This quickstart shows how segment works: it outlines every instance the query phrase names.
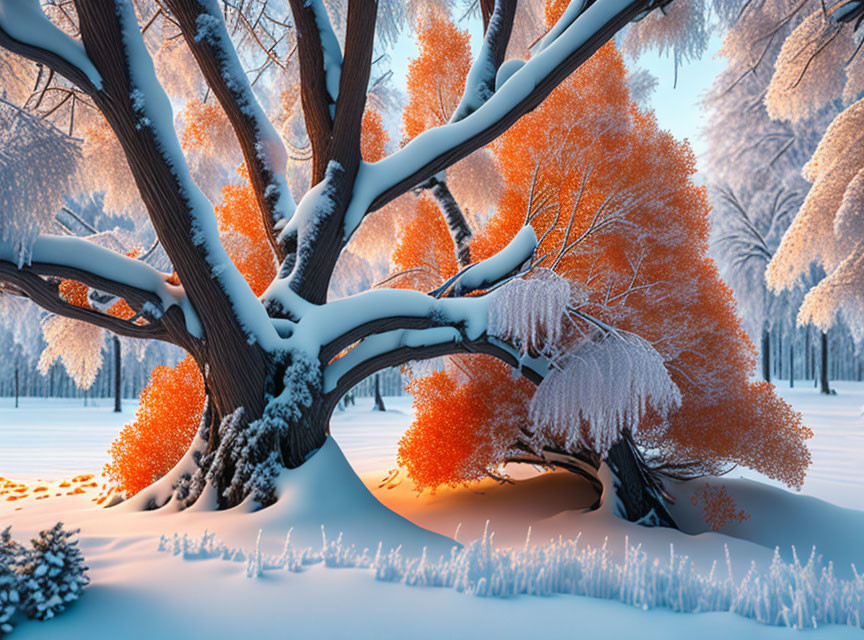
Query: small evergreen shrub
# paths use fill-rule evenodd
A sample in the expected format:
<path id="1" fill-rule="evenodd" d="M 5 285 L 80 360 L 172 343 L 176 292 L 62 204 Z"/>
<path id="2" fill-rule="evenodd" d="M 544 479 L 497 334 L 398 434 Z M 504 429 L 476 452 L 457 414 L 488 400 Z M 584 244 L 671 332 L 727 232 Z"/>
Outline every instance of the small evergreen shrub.
<path id="1" fill-rule="evenodd" d="M 19 611 L 33 619 L 46 620 L 63 611 L 67 605 L 78 598 L 89 581 L 85 573 L 87 569 L 77 541 L 72 539 L 80 530 L 65 531 L 59 521 L 54 527 L 41 531 L 37 537 L 31 540 L 31 548 L 27 548 L 12 539 L 9 526 L 0 533 L 0 636 L 12 631 L 12 620 Z"/>

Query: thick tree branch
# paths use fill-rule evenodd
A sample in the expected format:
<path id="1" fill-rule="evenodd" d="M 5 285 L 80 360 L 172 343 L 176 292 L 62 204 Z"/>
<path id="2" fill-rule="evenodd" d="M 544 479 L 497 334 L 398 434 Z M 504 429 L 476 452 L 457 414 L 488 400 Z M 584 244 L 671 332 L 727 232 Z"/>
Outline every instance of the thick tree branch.
<path id="1" fill-rule="evenodd" d="M 465 90 L 459 104 L 450 121 L 455 122 L 463 119 L 475 111 L 493 95 L 495 91 L 497 72 L 504 60 L 512 31 L 518 0 L 494 0 L 494 5 L 488 19 L 486 19 L 486 12 L 491 1 L 487 0 L 480 5 L 484 15 L 484 41 L 476 59 L 473 63 L 467 77 Z"/>
<path id="2" fill-rule="evenodd" d="M 0 280 L 12 285 L 39 306 L 53 313 L 101 327 L 121 336 L 143 339 L 155 339 L 173 343 L 185 348 L 189 347 L 192 338 L 187 334 L 178 332 L 178 320 L 182 323 L 182 313 L 179 318 L 174 311 L 170 317 L 164 314 L 157 318 L 150 316 L 147 324 L 141 325 L 66 302 L 59 294 L 57 282 L 42 278 L 39 274 L 66 275 L 80 281 L 88 280 L 100 282 L 106 289 L 124 290 L 133 298 L 140 300 L 152 296 L 147 292 L 132 289 L 121 283 L 111 283 L 97 277 L 73 269 L 37 264 L 20 269 L 8 262 L 0 261 Z M 172 324 L 170 330 L 166 323 Z"/>
<path id="3" fill-rule="evenodd" d="M 316 184 L 324 179 L 328 158 L 328 148 L 333 129 L 333 121 L 336 96 L 331 96 L 328 90 L 324 48 L 322 44 L 322 29 L 319 23 L 321 10 L 315 3 L 320 4 L 320 0 L 289 0 L 295 26 L 297 30 L 297 49 L 300 66 L 301 90 L 301 101 L 307 132 L 313 152 L 312 183 Z M 332 35 L 332 29 L 324 35 Z"/>
<path id="4" fill-rule="evenodd" d="M 296 207 L 285 177 L 287 154 L 281 139 L 259 103 L 250 85 L 224 23 L 223 15 L 215 0 L 165 0 L 170 9 L 203 75 L 227 116 L 235 132 L 249 172 L 250 179 L 262 216 L 268 240 L 279 262 L 285 258 L 285 248 L 277 242 L 277 233 L 274 227 L 280 220 L 290 218 Z"/>
<path id="5" fill-rule="evenodd" d="M 360 142 L 362 123 L 370 74 L 378 3 L 373 0 L 349 0 L 346 30 L 344 59 L 340 80 L 331 147 L 329 154 L 330 160 L 340 163 L 348 175 L 354 176 L 361 159 Z"/>
<path id="6" fill-rule="evenodd" d="M 67 79 L 89 95 L 93 95 L 102 88 L 102 80 L 97 70 L 87 56 L 80 42 L 72 38 L 51 23 L 36 3 L 22 2 L 18 0 L 0 0 L 0 46 L 12 52 L 44 65 Z"/>
<path id="7" fill-rule="evenodd" d="M 477 110 L 462 120 L 429 130 L 418 136 L 399 151 L 375 164 L 362 166 L 358 180 L 365 188 L 355 192 L 355 198 L 346 217 L 346 239 L 352 234 L 368 211 L 374 211 L 495 139 L 525 114 L 535 108 L 567 77 L 628 23 L 646 12 L 653 4 L 651 0 L 597 0 L 558 37 L 511 76 L 507 82 Z"/>

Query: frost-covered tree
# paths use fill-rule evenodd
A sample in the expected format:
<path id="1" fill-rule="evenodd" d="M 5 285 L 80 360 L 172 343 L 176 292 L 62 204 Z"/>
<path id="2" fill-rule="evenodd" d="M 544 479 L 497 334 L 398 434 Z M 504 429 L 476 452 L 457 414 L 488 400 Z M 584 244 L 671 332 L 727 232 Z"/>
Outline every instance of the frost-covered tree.
<path id="1" fill-rule="evenodd" d="M 23 547 L 11 538 L 11 527 L 6 527 L 0 534 L 0 633 L 9 633 L 12 629 L 12 619 L 21 603 L 21 596 L 20 579 L 15 570 L 19 559 L 23 553 Z"/>
<path id="2" fill-rule="evenodd" d="M 572 0 L 523 62 L 502 65 L 515 13 L 513 0 L 482 0 L 487 23 L 483 45 L 468 74 L 456 117 L 421 134 L 379 162 L 364 162 L 361 155 L 362 122 L 370 87 L 378 14 L 393 6 L 368 0 L 348 0 L 344 14 L 318 0 L 291 0 L 283 15 L 276 3 L 264 15 L 264 38 L 236 12 L 228 24 L 216 0 L 167 0 L 161 3 L 81 0 L 62 6 L 30 0 L 1 0 L 0 45 L 17 56 L 34 62 L 28 78 L 63 108 L 72 107 L 67 126 L 89 119 L 89 136 L 127 167 L 131 181 L 116 185 L 118 203 L 127 195 L 154 229 L 175 273 L 168 274 L 81 238 L 49 236 L 37 225 L 44 215 L 54 216 L 58 202 L 47 199 L 42 210 L 20 205 L 4 209 L 0 246 L 0 280 L 55 314 L 108 329 L 118 335 L 171 342 L 192 354 L 205 379 L 207 406 L 200 436 L 171 478 L 145 495 L 151 505 L 163 505 L 174 495 L 183 506 L 196 501 L 207 486 L 223 508 L 248 499 L 265 506 L 276 500 L 274 480 L 282 468 L 302 465 L 326 440 L 329 416 L 346 390 L 382 368 L 453 353 L 480 352 L 495 356 L 540 383 L 550 371 L 548 359 L 494 329 L 506 283 L 531 264 L 538 240 L 528 225 L 497 254 L 463 268 L 443 287 L 429 293 L 380 289 L 329 302 L 326 295 L 340 254 L 371 214 L 493 140 L 540 103 L 562 81 L 625 25 L 668 3 L 657 0 Z M 195 181 L 177 135 L 169 94 L 176 96 L 202 77 L 233 132 L 257 206 L 261 236 L 272 256 L 274 278 L 259 296 L 229 257 L 230 238 L 220 232 L 204 173 Z M 58 281 L 66 279 L 125 301 L 135 315 L 123 317 L 71 304 L 58 293 Z M 280 136 L 252 85 L 263 76 L 287 85 L 278 102 L 300 118 L 282 117 Z M 306 153 L 310 188 L 303 191 L 289 169 L 289 157 Z M 122 179 L 120 170 L 98 180 Z M 615 391 L 630 408 L 634 399 Z M 285 64 L 292 50 L 296 65 Z"/>
<path id="3" fill-rule="evenodd" d="M 42 531 L 31 542 L 32 548 L 20 551 L 14 563 L 14 569 L 18 575 L 21 594 L 21 607 L 28 617 L 40 620 L 47 620 L 64 611 L 67 605 L 79 598 L 89 581 L 85 573 L 88 567 L 84 566 L 84 558 L 78 546 L 78 541 L 72 539 L 79 530 L 65 530 L 59 521 L 54 527 Z"/>
<path id="4" fill-rule="evenodd" d="M 860 142 L 864 68 L 859 27 L 864 16 L 864 3 L 859 0 L 841 0 L 832 3 L 801 2 L 783 11 L 776 7 L 763 29 L 763 39 L 769 40 L 787 24 L 798 23 L 782 43 L 765 96 L 769 116 L 793 126 L 825 110 L 827 105 L 844 103 L 848 106 L 834 118 L 803 170 L 803 177 L 812 185 L 768 267 L 766 277 L 771 287 L 778 291 L 793 287 L 807 277 L 814 261 L 829 274 L 809 290 L 798 313 L 798 323 L 812 322 L 824 331 L 834 324 L 839 312 L 859 339 L 864 335 L 864 287 L 864 244 L 860 240 L 861 187 L 864 164 Z"/>
<path id="5" fill-rule="evenodd" d="M 795 122 L 777 121 L 769 113 L 765 101 L 775 64 L 784 41 L 804 17 L 800 12 L 783 13 L 776 2 L 729 2 L 728 12 L 716 16 L 715 25 L 725 33 L 720 53 L 727 61 L 727 67 L 715 80 L 705 103 L 708 115 L 705 137 L 708 144 L 705 159 L 713 209 L 714 253 L 724 277 L 733 289 L 748 331 L 761 346 L 763 377 L 770 380 L 771 335 L 787 337 L 794 328 L 794 318 L 803 296 L 801 287 L 781 293 L 770 291 L 765 281 L 765 271 L 794 215 L 803 202 L 810 187 L 800 174 L 827 125 L 840 110 L 839 104 L 830 103 Z M 778 23 L 778 11 L 789 19 Z M 812 284 L 817 280 L 808 273 L 808 281 Z"/>

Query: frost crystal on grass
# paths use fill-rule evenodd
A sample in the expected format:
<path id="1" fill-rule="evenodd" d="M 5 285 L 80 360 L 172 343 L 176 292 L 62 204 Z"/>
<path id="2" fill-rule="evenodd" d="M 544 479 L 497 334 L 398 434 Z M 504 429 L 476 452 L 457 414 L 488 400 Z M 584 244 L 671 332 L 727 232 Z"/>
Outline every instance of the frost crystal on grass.
<path id="1" fill-rule="evenodd" d="M 562 333 L 562 324 L 571 296 L 571 285 L 566 279 L 547 269 L 540 269 L 532 278 L 517 278 L 507 283 L 496 293 L 489 312 L 489 333 L 497 337 L 512 341 L 519 347 L 522 353 L 530 352 L 546 352 L 549 348 L 560 340 Z"/>
<path id="2" fill-rule="evenodd" d="M 589 340 L 563 358 L 558 368 L 553 368 L 539 386 L 530 403 L 529 414 L 531 420 L 536 426 L 548 429 L 564 438 L 568 447 L 586 447 L 603 455 L 620 437 L 624 429 L 634 430 L 649 405 L 662 415 L 679 406 L 681 401 L 680 391 L 670 377 L 660 354 L 646 341 L 632 334 L 618 332 L 610 333 L 598 340 Z M 580 426 L 584 421 L 589 426 L 586 434 Z"/>
<path id="3" fill-rule="evenodd" d="M 188 559 L 214 559 L 251 565 L 253 577 L 265 576 L 269 570 L 301 572 L 309 565 L 367 570 L 375 580 L 413 586 L 447 588 L 478 597 L 576 595 L 617 601 L 646 610 L 660 608 L 684 613 L 707 612 L 731 612 L 765 624 L 804 629 L 830 624 L 864 627 L 864 575 L 856 573 L 851 581 L 837 577 L 832 564 L 825 565 L 814 550 L 804 563 L 793 550 L 793 562 L 785 562 L 777 549 L 768 570 L 761 572 L 754 566 L 743 579 L 735 580 L 731 570 L 700 573 L 687 556 L 681 556 L 671 548 L 668 557 L 662 561 L 626 541 L 623 557 L 616 556 L 606 544 L 597 548 L 581 543 L 579 538 L 520 548 L 496 549 L 490 533 L 461 549 L 454 547 L 448 557 L 430 558 L 425 552 L 420 558 L 404 556 L 398 548 L 384 552 L 380 543 L 374 557 L 343 542 L 341 534 L 333 541 L 322 530 L 322 548 L 292 549 L 288 538 L 283 554 L 270 556 L 260 550 L 260 536 L 254 551 L 230 548 L 206 532 L 200 540 L 175 534 L 170 538 L 162 535 L 158 550 Z"/>

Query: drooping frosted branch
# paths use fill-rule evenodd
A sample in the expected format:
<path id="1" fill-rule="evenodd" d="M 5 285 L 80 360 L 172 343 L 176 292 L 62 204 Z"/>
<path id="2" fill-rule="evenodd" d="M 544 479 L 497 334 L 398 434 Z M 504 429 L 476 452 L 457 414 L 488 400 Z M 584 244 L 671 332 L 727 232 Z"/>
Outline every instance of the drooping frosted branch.
<path id="1" fill-rule="evenodd" d="M 490 309 L 489 333 L 517 345 L 521 352 L 548 353 L 560 341 L 563 331 L 563 321 L 572 295 L 570 281 L 545 268 L 530 278 L 516 278 L 505 284 L 497 291 Z"/>
<path id="2" fill-rule="evenodd" d="M 46 230 L 71 190 L 72 181 L 78 167 L 79 149 L 77 144 L 57 130 L 27 113 L 0 104 L 0 221 L 0 253 L 5 253 L 10 261 L 20 264 L 29 261 L 32 244 L 41 232 Z"/>
<path id="3" fill-rule="evenodd" d="M 562 437 L 568 446 L 584 447 L 603 455 L 619 440 L 624 430 L 634 431 L 649 406 L 662 415 L 681 405 L 681 393 L 667 372 L 662 356 L 648 343 L 635 335 L 622 332 L 610 332 L 597 339 L 587 341 L 560 361 L 558 367 L 552 367 L 532 398 L 529 413 L 534 424 Z M 587 433 L 583 432 L 582 421 L 589 425 Z"/>

